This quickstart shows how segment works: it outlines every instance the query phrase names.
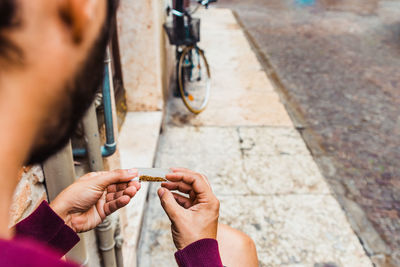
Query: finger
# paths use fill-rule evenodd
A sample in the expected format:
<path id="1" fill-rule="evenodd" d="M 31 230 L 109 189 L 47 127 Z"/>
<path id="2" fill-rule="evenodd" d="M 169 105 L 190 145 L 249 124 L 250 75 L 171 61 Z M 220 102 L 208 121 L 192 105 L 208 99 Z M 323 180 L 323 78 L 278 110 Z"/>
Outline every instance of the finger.
<path id="1" fill-rule="evenodd" d="M 110 193 L 115 193 L 117 191 L 117 187 L 116 184 L 112 184 L 107 187 L 107 192 Z"/>
<path id="2" fill-rule="evenodd" d="M 104 211 L 106 216 L 107 216 L 119 209 L 125 206 L 129 203 L 131 198 L 128 196 L 124 195 L 119 198 L 110 202 L 106 203 L 104 206 Z"/>
<path id="3" fill-rule="evenodd" d="M 133 186 L 137 189 L 137 192 L 141 187 L 141 183 L 140 183 L 137 181 L 131 181 L 128 183 L 128 187 Z"/>
<path id="4" fill-rule="evenodd" d="M 129 187 L 123 191 L 123 195 L 126 195 L 130 197 L 131 198 L 133 198 L 137 192 L 138 190 L 135 186 L 131 186 Z"/>
<path id="5" fill-rule="evenodd" d="M 117 191 L 118 192 L 107 192 L 106 197 L 106 201 L 109 202 L 114 200 L 122 196 L 123 195 L 129 195 L 127 196 L 133 197 L 136 193 L 138 191 L 135 186 L 129 186 L 131 187 L 126 187 L 127 188 L 126 189 Z M 125 185 L 124 187 L 120 187 L 122 188 L 125 188 Z"/>
<path id="6" fill-rule="evenodd" d="M 189 193 L 190 200 L 191 199 L 193 202 L 196 198 L 196 195 L 193 190 Z"/>
<path id="7" fill-rule="evenodd" d="M 184 168 L 172 168 L 173 172 L 177 173 L 178 172 L 182 172 L 195 175 L 199 177 L 200 177 L 205 180 L 205 181 L 210 187 L 210 184 L 207 177 L 204 175 L 200 173 L 196 172 L 195 171 Z"/>
<path id="8" fill-rule="evenodd" d="M 183 182 L 169 182 L 167 183 L 162 183 L 161 186 L 168 189 L 169 190 L 177 190 L 180 192 L 188 194 L 192 191 L 192 187 Z"/>
<path id="9" fill-rule="evenodd" d="M 115 193 L 114 196 L 114 200 L 119 198 L 120 197 L 124 195 L 124 191 L 119 191 Z"/>
<path id="10" fill-rule="evenodd" d="M 115 200 L 115 197 L 114 197 L 116 193 L 107 193 L 106 196 L 106 202 L 109 202 Z"/>
<path id="11" fill-rule="evenodd" d="M 125 190 L 128 186 L 128 183 L 118 183 L 117 185 L 116 183 L 117 191 L 121 191 Z"/>
<path id="12" fill-rule="evenodd" d="M 106 187 L 112 184 L 127 182 L 136 177 L 137 177 L 138 173 L 137 169 L 130 169 L 126 170 L 118 169 L 120 170 L 116 170 L 104 172 L 100 172 L 100 173 L 96 178 L 99 182 L 101 184 L 105 187 Z"/>
<path id="13" fill-rule="evenodd" d="M 162 183 L 161 186 L 170 190 L 177 190 L 180 192 L 187 194 L 189 194 L 189 196 L 192 202 L 196 199 L 196 195 L 192 189 L 186 184 L 184 183 L 178 183 L 181 184 L 185 185 L 183 187 L 182 185 L 183 189 L 180 184 L 179 188 L 180 186 L 179 190 L 176 186 L 177 183 L 170 182 L 168 183 Z M 188 187 L 190 188 L 185 188 L 186 185 Z"/>
<path id="14" fill-rule="evenodd" d="M 127 205 L 131 200 L 132 199 L 128 196 L 124 195 L 116 200 L 117 204 L 117 209 L 119 209 Z"/>
<path id="15" fill-rule="evenodd" d="M 189 173 L 193 173 L 192 174 L 196 172 L 194 171 L 186 168 L 180 167 L 174 167 L 172 168 L 169 169 L 174 173 L 179 172 Z"/>
<path id="16" fill-rule="evenodd" d="M 208 179 L 205 175 L 201 174 L 199 174 L 205 181 L 208 185 L 211 189 L 211 186 Z"/>
<path id="17" fill-rule="evenodd" d="M 132 186 L 133 186 L 136 188 L 137 192 L 141 187 L 140 183 L 136 181 L 131 181 L 128 183 L 126 183 L 112 184 L 107 187 L 107 193 L 115 193 L 119 191 L 122 191 Z"/>
<path id="18" fill-rule="evenodd" d="M 193 174 L 201 176 L 207 183 L 210 187 L 210 184 L 207 177 L 205 175 L 201 174 L 189 169 L 185 168 L 169 168 L 171 169 L 173 173 L 181 172 Z"/>
<path id="19" fill-rule="evenodd" d="M 181 172 L 177 172 L 177 173 L 166 174 L 166 179 L 172 182 L 183 182 L 191 186 L 193 190 L 196 194 L 201 195 L 210 196 L 212 193 L 211 189 L 207 182 L 198 174 L 187 173 Z"/>
<path id="20" fill-rule="evenodd" d="M 102 197 L 100 198 L 96 204 L 96 208 L 98 212 L 101 219 L 101 221 L 102 219 L 103 221 L 106 216 L 105 205 L 106 193 L 104 192 Z"/>
<path id="21" fill-rule="evenodd" d="M 173 195 L 169 190 L 164 188 L 160 188 L 158 191 L 158 195 L 160 199 L 161 204 L 164 210 L 170 219 L 172 221 L 176 221 L 175 220 L 184 210 L 176 201 Z"/>
<path id="22" fill-rule="evenodd" d="M 187 209 L 191 207 L 193 204 L 193 202 L 188 198 L 177 193 L 172 193 L 175 199 L 178 203 L 179 204 L 183 207 Z"/>

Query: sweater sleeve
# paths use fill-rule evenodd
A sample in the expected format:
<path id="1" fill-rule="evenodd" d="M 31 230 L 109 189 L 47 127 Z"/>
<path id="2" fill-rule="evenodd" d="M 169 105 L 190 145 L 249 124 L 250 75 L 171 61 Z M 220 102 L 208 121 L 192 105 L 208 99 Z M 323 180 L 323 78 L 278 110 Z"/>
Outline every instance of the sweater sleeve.
<path id="1" fill-rule="evenodd" d="M 63 255 L 67 253 L 80 239 L 76 233 L 69 227 L 63 221 L 50 207 L 46 201 L 43 201 L 34 212 L 15 226 L 16 232 L 16 238 L 29 238 L 34 239 L 56 250 Z"/>
<path id="2" fill-rule="evenodd" d="M 175 254 L 175 258 L 179 266 L 180 267 L 223 267 L 219 253 L 218 244 L 217 240 L 213 239 L 202 239 L 189 245 L 183 249 L 176 252 Z"/>

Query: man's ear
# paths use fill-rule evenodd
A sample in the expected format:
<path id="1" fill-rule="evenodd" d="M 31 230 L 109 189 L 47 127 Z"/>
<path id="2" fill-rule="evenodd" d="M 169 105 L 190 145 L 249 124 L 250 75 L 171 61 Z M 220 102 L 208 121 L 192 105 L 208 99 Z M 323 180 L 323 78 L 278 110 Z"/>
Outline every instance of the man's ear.
<path id="1" fill-rule="evenodd" d="M 79 44 L 82 40 L 85 32 L 90 24 L 89 22 L 94 18 L 95 12 L 95 5 L 98 0 L 59 0 L 59 11 L 60 17 L 63 23 L 70 29 L 71 35 L 73 42 Z"/>

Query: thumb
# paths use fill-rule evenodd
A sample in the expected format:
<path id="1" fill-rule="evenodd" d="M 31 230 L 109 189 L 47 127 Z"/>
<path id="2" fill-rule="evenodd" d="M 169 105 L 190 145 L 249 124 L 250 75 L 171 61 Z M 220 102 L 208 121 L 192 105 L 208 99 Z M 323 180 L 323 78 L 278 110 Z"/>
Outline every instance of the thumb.
<path id="1" fill-rule="evenodd" d="M 102 183 L 103 186 L 106 187 L 112 184 L 118 183 L 127 182 L 131 180 L 136 177 L 137 177 L 138 173 L 137 169 L 117 169 L 119 170 L 105 171 L 96 173 L 98 174 L 97 182 Z"/>
<path id="2" fill-rule="evenodd" d="M 158 195 L 160 199 L 161 204 L 164 210 L 172 222 L 173 221 L 174 221 L 183 208 L 177 203 L 173 195 L 168 189 L 164 188 L 160 188 L 158 191 Z"/>

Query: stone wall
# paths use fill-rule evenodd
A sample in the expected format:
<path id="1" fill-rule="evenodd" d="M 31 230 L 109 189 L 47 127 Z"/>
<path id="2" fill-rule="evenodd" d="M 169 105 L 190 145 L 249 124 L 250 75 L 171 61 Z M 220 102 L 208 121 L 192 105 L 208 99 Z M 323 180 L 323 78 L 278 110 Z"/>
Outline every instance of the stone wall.
<path id="1" fill-rule="evenodd" d="M 45 189 L 44 182 L 44 178 L 43 171 L 40 165 L 33 165 L 35 166 L 24 167 L 21 171 L 19 175 L 20 180 L 15 191 L 14 196 L 13 203 L 11 207 L 10 213 L 11 217 L 9 224 L 10 227 L 14 225 L 21 220 L 27 216 L 39 205 L 42 200 L 47 200 L 47 195 Z"/>
<path id="2" fill-rule="evenodd" d="M 121 61 L 128 111 L 157 111 L 162 110 L 164 103 L 164 97 L 168 91 L 170 78 L 172 74 L 174 57 L 170 46 L 166 45 L 166 40 L 162 25 L 166 18 L 166 14 L 165 9 L 167 5 L 167 1 L 153 0 L 142 1 L 128 0 L 120 2 L 117 19 Z"/>

